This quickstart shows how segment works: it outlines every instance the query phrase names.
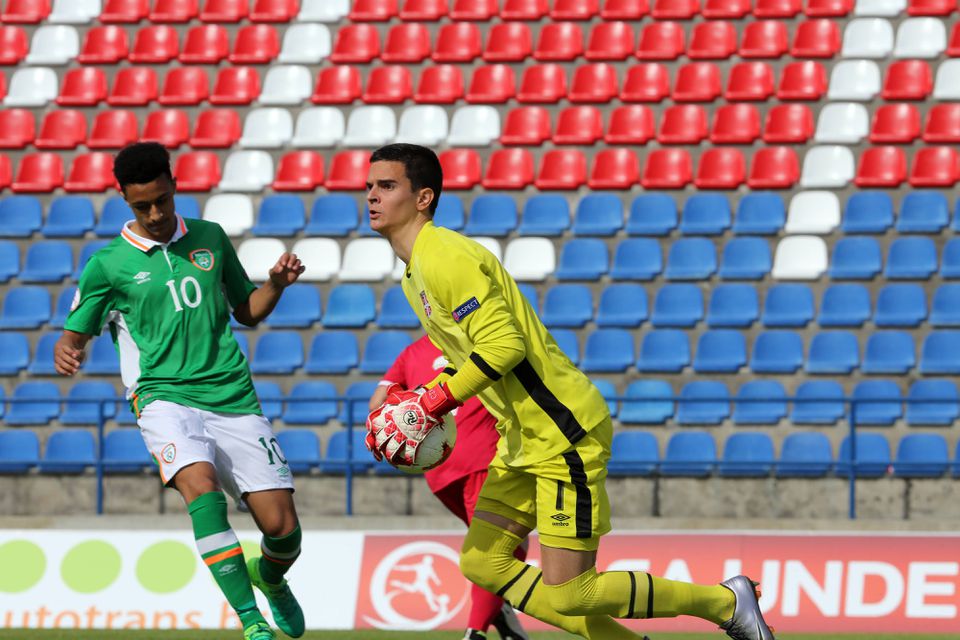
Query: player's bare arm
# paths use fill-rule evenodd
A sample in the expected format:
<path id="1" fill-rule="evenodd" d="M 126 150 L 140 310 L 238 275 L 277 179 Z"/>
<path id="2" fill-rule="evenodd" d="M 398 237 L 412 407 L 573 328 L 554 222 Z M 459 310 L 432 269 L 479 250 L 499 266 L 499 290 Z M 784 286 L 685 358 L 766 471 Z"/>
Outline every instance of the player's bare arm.
<path id="1" fill-rule="evenodd" d="M 235 308 L 233 314 L 238 322 L 249 327 L 254 327 L 266 318 L 274 309 L 286 287 L 296 282 L 305 271 L 305 267 L 295 254 L 284 252 L 270 271 L 268 280 L 260 287 L 251 293 L 247 301 Z"/>
<path id="2" fill-rule="evenodd" d="M 56 344 L 54 350 L 54 362 L 56 371 L 61 375 L 72 376 L 77 373 L 85 357 L 85 347 L 92 335 L 65 330 Z"/>

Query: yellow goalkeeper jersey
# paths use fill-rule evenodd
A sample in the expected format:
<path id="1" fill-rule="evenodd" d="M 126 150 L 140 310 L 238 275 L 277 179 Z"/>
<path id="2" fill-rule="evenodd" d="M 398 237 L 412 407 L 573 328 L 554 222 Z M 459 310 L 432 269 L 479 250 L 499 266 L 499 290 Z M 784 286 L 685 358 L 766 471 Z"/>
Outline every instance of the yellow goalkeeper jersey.
<path id="1" fill-rule="evenodd" d="M 497 419 L 501 437 L 497 454 L 510 466 L 525 466 L 541 462 L 564 452 L 609 416 L 608 406 L 599 391 L 560 349 L 512 278 L 492 253 L 469 238 L 428 222 L 418 234 L 402 282 L 403 292 L 431 340 L 440 348 L 451 365 L 459 371 L 447 382 L 452 394 L 462 401 L 476 392 L 484 405 Z M 466 369 L 482 372 L 482 385 L 470 385 Z"/>

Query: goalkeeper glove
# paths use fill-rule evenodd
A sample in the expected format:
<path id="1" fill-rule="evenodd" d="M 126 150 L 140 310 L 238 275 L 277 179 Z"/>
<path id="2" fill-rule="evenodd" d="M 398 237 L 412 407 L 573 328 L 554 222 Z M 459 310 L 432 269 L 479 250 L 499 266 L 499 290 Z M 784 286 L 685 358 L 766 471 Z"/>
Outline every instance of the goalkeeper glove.
<path id="1" fill-rule="evenodd" d="M 365 444 L 378 461 L 386 457 L 389 463 L 411 465 L 414 461 L 418 445 L 435 426 L 442 423 L 443 416 L 460 405 L 451 395 L 446 385 L 442 384 L 428 390 L 420 387 L 414 390 L 404 390 L 398 385 L 392 385 L 388 389 L 386 402 L 367 416 Z"/>

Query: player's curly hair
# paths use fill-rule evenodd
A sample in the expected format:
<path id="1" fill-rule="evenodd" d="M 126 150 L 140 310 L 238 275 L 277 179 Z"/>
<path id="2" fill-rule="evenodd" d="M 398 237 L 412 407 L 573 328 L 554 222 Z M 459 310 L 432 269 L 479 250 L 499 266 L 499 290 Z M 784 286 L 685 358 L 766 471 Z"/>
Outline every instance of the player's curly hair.
<path id="1" fill-rule="evenodd" d="M 115 156 L 113 173 L 122 191 L 128 184 L 145 184 L 157 179 L 163 175 L 172 180 L 173 178 L 170 166 L 170 155 L 167 149 L 162 144 L 155 142 L 138 142 L 127 145 Z"/>
<path id="2" fill-rule="evenodd" d="M 442 188 L 442 169 L 437 155 L 429 148 L 413 144 L 403 143 L 395 143 L 381 147 L 373 152 L 370 157 L 370 163 L 381 161 L 393 161 L 400 162 L 404 165 L 406 177 L 410 180 L 413 191 L 429 187 L 434 193 L 434 198 L 429 207 L 429 211 L 432 216 L 437 208 Z"/>

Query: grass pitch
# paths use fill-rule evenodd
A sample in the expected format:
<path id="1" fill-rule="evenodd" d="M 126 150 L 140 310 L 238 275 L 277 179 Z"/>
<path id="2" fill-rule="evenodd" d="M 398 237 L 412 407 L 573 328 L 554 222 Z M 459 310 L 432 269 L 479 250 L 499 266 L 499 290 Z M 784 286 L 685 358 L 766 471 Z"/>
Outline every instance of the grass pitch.
<path id="1" fill-rule="evenodd" d="M 242 634 L 238 631 L 81 631 L 68 629 L 62 630 L 18 630 L 4 629 L 0 635 L 4 640 L 198 640 L 240 640 Z M 363 630 L 365 631 L 318 631 L 305 633 L 304 640 L 459 640 L 463 636 L 457 632 L 392 632 Z M 836 634 L 777 634 L 778 640 L 960 640 L 960 635 Z M 706 640 L 710 638 L 723 639 L 725 635 L 719 632 L 715 634 L 679 634 L 657 633 L 653 640 Z M 572 637 L 565 634 L 550 632 L 531 633 L 531 640 L 564 640 Z M 278 632 L 278 640 L 283 640 L 287 637 Z M 497 640 L 497 633 L 491 633 L 491 640 Z"/>

